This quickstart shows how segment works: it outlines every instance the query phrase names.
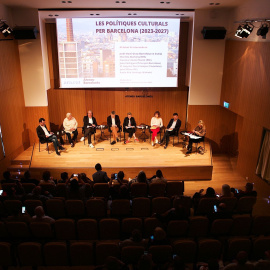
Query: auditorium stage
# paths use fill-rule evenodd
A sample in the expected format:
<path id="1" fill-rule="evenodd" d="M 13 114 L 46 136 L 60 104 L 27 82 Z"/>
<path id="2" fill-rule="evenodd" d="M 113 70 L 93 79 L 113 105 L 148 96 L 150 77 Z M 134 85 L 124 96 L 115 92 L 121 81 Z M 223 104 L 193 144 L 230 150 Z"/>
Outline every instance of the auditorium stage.
<path id="1" fill-rule="evenodd" d="M 50 170 L 55 178 L 59 179 L 61 172 L 66 171 L 69 173 L 76 173 L 85 172 L 90 178 L 95 171 L 94 167 L 96 163 L 101 163 L 103 168 L 109 175 L 123 169 L 126 178 L 132 178 L 136 176 L 140 170 L 145 170 L 147 177 L 153 176 L 157 169 L 161 169 L 165 177 L 169 180 L 211 180 L 213 167 L 212 162 L 212 154 L 210 145 L 206 143 L 206 152 L 204 155 L 193 153 L 186 155 L 186 149 L 182 148 L 182 143 L 177 144 L 173 147 L 171 142 L 166 150 L 162 146 L 158 145 L 152 147 L 149 142 L 150 141 L 137 143 L 133 142 L 126 144 L 122 141 L 112 146 L 106 140 L 97 143 L 94 148 L 89 148 L 87 144 L 79 141 L 74 148 L 67 144 L 64 145 L 67 151 L 61 151 L 61 156 L 57 156 L 53 149 L 53 145 L 49 144 L 50 154 L 46 151 L 46 145 L 41 145 L 41 153 L 39 151 L 37 142 L 32 150 L 31 147 L 15 159 L 15 162 L 32 157 L 31 166 L 30 170 L 33 176 L 40 177 L 44 170 Z"/>

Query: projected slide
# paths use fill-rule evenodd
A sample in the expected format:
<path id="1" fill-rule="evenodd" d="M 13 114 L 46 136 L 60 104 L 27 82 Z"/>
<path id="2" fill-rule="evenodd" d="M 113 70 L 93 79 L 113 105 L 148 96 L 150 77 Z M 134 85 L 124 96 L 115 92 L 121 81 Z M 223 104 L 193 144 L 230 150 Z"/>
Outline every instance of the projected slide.
<path id="1" fill-rule="evenodd" d="M 179 39 L 180 20 L 169 18 L 165 19 L 153 18 L 99 18 L 58 18 L 57 23 L 58 53 L 59 58 L 60 88 L 101 88 L 134 87 L 177 87 Z"/>

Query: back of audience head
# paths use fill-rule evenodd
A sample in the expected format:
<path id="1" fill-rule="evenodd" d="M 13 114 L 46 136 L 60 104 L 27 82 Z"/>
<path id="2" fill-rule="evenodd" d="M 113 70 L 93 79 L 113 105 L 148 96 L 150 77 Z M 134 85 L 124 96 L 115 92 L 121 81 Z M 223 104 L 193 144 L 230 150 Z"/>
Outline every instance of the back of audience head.
<path id="1" fill-rule="evenodd" d="M 96 171 L 101 171 L 102 169 L 102 167 L 100 163 L 97 163 L 95 166 Z"/>
<path id="2" fill-rule="evenodd" d="M 34 211 L 35 214 L 37 218 L 43 218 L 41 217 L 45 216 L 45 214 L 44 210 L 42 206 L 37 206 Z"/>
<path id="3" fill-rule="evenodd" d="M 40 186 L 36 186 L 32 191 L 33 194 L 36 195 L 40 195 L 42 191 L 42 188 Z"/>
<path id="4" fill-rule="evenodd" d="M 163 177 L 162 171 L 161 170 L 157 170 L 156 173 L 156 177 L 161 178 Z"/>
<path id="5" fill-rule="evenodd" d="M 68 180 L 68 173 L 66 172 L 62 172 L 61 175 L 61 179 L 65 181 Z"/>
<path id="6" fill-rule="evenodd" d="M 142 234 L 140 230 L 136 229 L 135 228 L 132 232 L 132 239 L 133 241 L 138 243 L 142 241 Z"/>
<path id="7" fill-rule="evenodd" d="M 27 170 L 26 172 L 25 170 L 24 177 L 26 179 L 30 179 L 31 175 L 29 170 Z"/>
<path id="8" fill-rule="evenodd" d="M 79 185 L 78 181 L 74 178 L 72 180 L 71 178 L 70 185 L 70 190 L 73 191 L 77 191 L 79 189 Z"/>
<path id="9" fill-rule="evenodd" d="M 236 258 L 238 265 L 245 265 L 248 260 L 248 256 L 247 252 L 243 251 L 239 251 L 236 257 Z"/>
<path id="10" fill-rule="evenodd" d="M 9 171 L 5 171 L 3 174 L 3 178 L 6 180 L 9 180 L 11 177 L 11 175 Z"/>
<path id="11" fill-rule="evenodd" d="M 42 177 L 44 181 L 49 181 L 51 176 L 50 171 L 45 171 L 44 170 L 43 175 Z"/>
<path id="12" fill-rule="evenodd" d="M 127 199 L 129 196 L 129 191 L 127 186 L 125 185 L 121 185 L 119 189 L 119 197 L 123 199 Z"/>
<path id="13" fill-rule="evenodd" d="M 222 184 L 222 195 L 225 196 L 229 196 L 230 198 L 231 194 L 231 189 L 229 185 L 228 184 L 224 184 L 223 186 Z"/>
<path id="14" fill-rule="evenodd" d="M 166 232 L 160 227 L 156 227 L 154 231 L 154 240 L 157 241 L 162 241 L 166 239 Z"/>
<path id="15" fill-rule="evenodd" d="M 212 187 L 208 187 L 206 191 L 206 197 L 216 197 L 216 195 L 215 191 Z"/>
<path id="16" fill-rule="evenodd" d="M 124 178 L 124 172 L 123 171 L 119 171 L 117 175 L 119 180 L 123 180 Z"/>
<path id="17" fill-rule="evenodd" d="M 253 191 L 253 183 L 246 183 L 245 188 L 247 192 L 249 192 Z"/>
<path id="18" fill-rule="evenodd" d="M 144 171 L 140 171 L 137 178 L 137 181 L 141 183 L 146 183 L 147 181 L 146 175 Z"/>

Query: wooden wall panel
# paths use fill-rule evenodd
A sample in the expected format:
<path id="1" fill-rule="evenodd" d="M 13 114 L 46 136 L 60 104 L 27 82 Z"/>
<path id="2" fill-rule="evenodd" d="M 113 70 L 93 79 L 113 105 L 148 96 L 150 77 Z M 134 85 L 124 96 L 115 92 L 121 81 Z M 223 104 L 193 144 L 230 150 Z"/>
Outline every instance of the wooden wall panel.
<path id="1" fill-rule="evenodd" d="M 36 128 L 39 124 L 39 118 L 43 117 L 46 121 L 47 125 L 50 123 L 49 116 L 48 107 L 46 106 L 42 107 L 27 107 L 25 108 L 26 118 L 26 130 L 29 137 L 30 145 L 33 145 L 33 143 L 37 143 L 39 141 L 36 132 Z"/>
<path id="2" fill-rule="evenodd" d="M 113 109 L 121 117 L 121 123 L 129 110 L 134 116 L 138 124 L 143 123 L 149 124 L 155 110 L 160 110 L 165 126 L 171 118 L 174 112 L 178 112 L 179 116 L 182 121 L 182 128 L 185 124 L 187 103 L 187 87 L 185 86 L 188 36 L 188 23 L 181 23 L 180 37 L 179 66 L 178 88 L 158 89 L 149 89 L 145 88 L 139 89 L 124 89 L 120 88 L 112 89 L 85 89 L 81 90 L 61 89 L 52 88 L 48 92 L 48 99 L 50 120 L 52 127 L 60 128 L 66 113 L 71 112 L 75 117 L 81 126 L 83 117 L 88 110 L 92 110 L 99 124 L 106 122 L 107 117 Z M 47 43 L 51 81 L 53 83 L 59 80 L 58 67 L 56 32 L 55 24 L 46 24 Z M 149 95 L 153 96 L 144 98 L 140 97 L 129 98 L 125 95 L 134 95 L 136 96 Z"/>
<path id="3" fill-rule="evenodd" d="M 270 119 L 269 115 L 270 101 L 270 79 L 269 75 L 270 63 L 270 43 L 260 42 L 245 42 L 228 40 L 226 43 L 224 69 L 221 99 L 221 105 L 224 100 L 230 103 L 230 110 L 237 113 L 237 118 L 235 131 L 239 136 L 239 154 L 237 162 L 237 168 L 241 174 L 252 179 L 259 179 L 255 174 L 261 143 L 263 128 L 270 128 Z"/>
<path id="4" fill-rule="evenodd" d="M 10 160 L 14 158 L 29 146 L 29 137 L 26 128 L 26 123 L 24 101 L 19 55 L 17 41 L 10 40 L 0 41 L 0 57 L 1 61 L 0 70 L 0 121 L 2 129 L 3 140 L 6 154 L 6 158 L 0 162 L 0 174 L 9 164 Z"/>

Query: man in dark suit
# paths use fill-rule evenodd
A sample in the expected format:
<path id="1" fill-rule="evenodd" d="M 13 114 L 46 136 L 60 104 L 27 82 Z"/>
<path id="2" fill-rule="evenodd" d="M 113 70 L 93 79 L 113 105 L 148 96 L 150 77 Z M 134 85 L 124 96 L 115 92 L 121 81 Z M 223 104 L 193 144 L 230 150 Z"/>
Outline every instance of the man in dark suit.
<path id="1" fill-rule="evenodd" d="M 178 119 L 178 114 L 176 113 L 174 113 L 172 118 L 167 126 L 167 128 L 163 137 L 160 143 L 161 145 L 165 140 L 165 144 L 164 149 L 166 149 L 168 145 L 169 141 L 169 137 L 172 135 L 176 135 L 179 130 L 181 126 L 181 121 L 182 120 Z"/>
<path id="2" fill-rule="evenodd" d="M 110 180 L 110 178 L 108 177 L 106 172 L 102 171 L 102 167 L 101 164 L 97 163 L 95 166 L 95 168 L 97 172 L 95 172 L 92 176 L 94 184 L 95 183 L 108 183 Z"/>
<path id="3" fill-rule="evenodd" d="M 46 128 L 45 120 L 44 118 L 40 118 L 39 121 L 39 125 L 36 129 L 37 134 L 41 143 L 50 142 L 52 142 L 54 145 L 55 150 L 57 155 L 60 155 L 60 153 L 58 150 L 59 147 L 59 150 L 65 150 L 59 143 L 56 136 L 55 136 L 53 132 L 48 131 L 47 126 Z"/>
<path id="4" fill-rule="evenodd" d="M 138 142 L 138 138 L 137 140 L 135 133 L 136 129 L 136 122 L 134 118 L 134 116 L 133 118 L 131 112 L 129 112 L 125 118 L 123 124 L 123 128 L 124 132 L 125 132 L 129 133 L 128 140 L 124 143 L 129 143 L 131 138 L 132 138 L 132 136 L 134 137 L 134 141 L 137 142 Z"/>
<path id="5" fill-rule="evenodd" d="M 93 118 L 93 114 L 91 110 L 89 110 L 86 116 L 85 115 L 83 120 L 84 124 L 84 137 L 88 137 L 88 143 L 89 147 L 94 148 L 94 146 L 91 141 L 91 137 L 96 131 L 97 122 L 95 118 L 94 116 Z"/>
<path id="6" fill-rule="evenodd" d="M 118 133 L 117 133 L 120 129 L 120 120 L 119 116 L 115 114 L 115 111 L 112 111 L 110 116 L 107 117 L 107 124 L 110 132 L 112 132 L 113 137 L 113 141 L 111 143 L 112 145 L 119 141 L 118 137 Z"/>

